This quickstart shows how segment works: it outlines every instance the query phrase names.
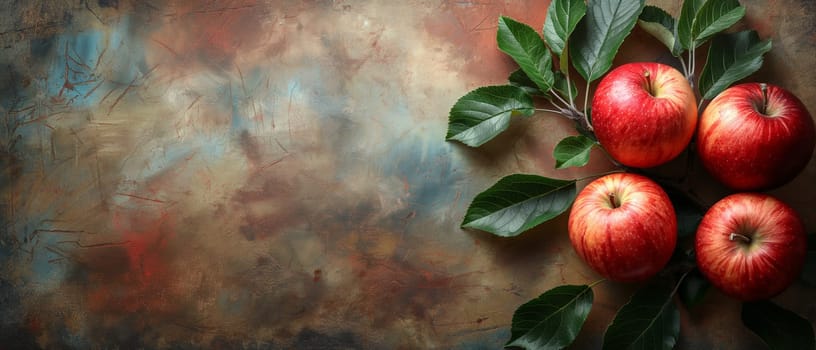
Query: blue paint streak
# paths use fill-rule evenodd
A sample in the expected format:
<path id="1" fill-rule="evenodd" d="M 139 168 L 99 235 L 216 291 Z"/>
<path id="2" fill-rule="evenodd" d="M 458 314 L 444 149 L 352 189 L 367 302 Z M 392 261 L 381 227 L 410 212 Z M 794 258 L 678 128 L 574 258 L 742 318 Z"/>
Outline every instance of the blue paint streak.
<path id="1" fill-rule="evenodd" d="M 440 207 L 446 207 L 456 200 L 456 191 L 451 190 L 464 180 L 464 173 L 457 172 L 450 145 L 437 140 L 428 140 L 420 135 L 413 135 L 409 134 L 398 141 L 376 162 L 382 166 L 382 176 L 398 176 L 410 186 L 411 198 L 411 203 L 420 204 L 413 207 L 418 216 L 434 215 Z"/>
<path id="2" fill-rule="evenodd" d="M 501 349 L 510 337 L 510 328 L 504 328 L 486 334 L 486 336 L 478 340 L 462 342 L 453 349 L 460 350 L 486 350 Z"/>
<path id="3" fill-rule="evenodd" d="M 184 162 L 190 157 L 200 157 L 208 162 L 222 159 L 228 151 L 230 139 L 227 137 L 201 135 L 197 137 L 193 136 L 183 142 L 162 144 L 159 148 L 155 148 L 151 150 L 146 150 L 140 154 L 144 154 L 149 158 L 145 159 L 132 160 L 143 164 L 145 160 L 147 165 L 140 165 L 137 173 L 129 175 L 129 179 L 140 183 L 149 181 L 150 179 L 160 175 Z M 131 200 L 123 196 L 115 196 L 111 199 L 118 205 L 126 207 Z"/>
<path id="4" fill-rule="evenodd" d="M 216 302 L 220 310 L 227 315 L 239 315 L 246 310 L 249 301 L 250 295 L 247 290 L 235 289 L 225 289 L 220 291 L 217 297 Z"/>
<path id="5" fill-rule="evenodd" d="M 61 233 L 55 233 L 45 232 L 45 230 L 59 229 L 46 220 L 54 217 L 54 203 L 50 208 L 37 215 L 28 216 L 26 222 L 12 224 L 12 228 L 19 242 L 23 242 L 20 250 L 12 252 L 18 256 L 11 258 L 21 261 L 31 258 L 28 266 L 29 272 L 24 278 L 25 283 L 35 288 L 43 288 L 49 286 L 55 286 L 62 282 L 67 273 L 67 268 L 62 264 L 48 262 L 53 259 L 59 259 L 61 256 L 46 249 L 46 247 L 58 247 L 63 246 L 73 248 L 73 246 L 61 245 L 60 241 L 70 240 L 73 238 Z M 33 233 L 37 230 L 43 230 L 34 235 Z M 27 251 L 34 251 L 30 256 Z"/>
<path id="6" fill-rule="evenodd" d="M 205 159 L 213 161 L 221 159 L 227 153 L 229 141 L 225 138 L 215 137 L 200 137 L 192 140 L 192 147 L 200 150 L 202 155 Z"/>
<path id="7" fill-rule="evenodd" d="M 147 73 L 149 69 L 146 64 L 142 40 L 132 38 L 130 21 L 130 17 L 124 17 L 108 33 L 96 30 L 55 36 L 50 66 L 44 86 L 39 86 L 38 90 L 46 92 L 49 97 L 57 97 L 61 95 L 65 100 L 69 100 L 74 108 L 90 108 L 98 105 L 104 95 L 113 88 L 122 89 L 138 77 Z"/>
<path id="8" fill-rule="evenodd" d="M 232 104 L 231 125 L 231 131 L 235 133 L 239 131 L 248 129 L 251 126 L 249 117 L 244 114 L 241 107 L 245 97 L 239 90 L 234 87 L 231 88 L 232 93 L 231 100 Z"/>
<path id="9" fill-rule="evenodd" d="M 60 327 L 58 334 L 60 339 L 63 346 L 67 346 L 73 349 L 89 349 L 93 348 L 93 344 L 87 338 L 87 336 L 81 333 L 75 333 L 70 330 L 66 327 Z"/>
<path id="10" fill-rule="evenodd" d="M 253 124 L 254 115 L 247 115 L 247 113 L 253 110 L 252 105 L 255 99 L 263 97 L 257 95 L 256 91 L 262 84 L 265 70 L 261 67 L 257 66 L 246 72 L 242 72 L 240 76 L 235 81 L 231 81 L 226 89 L 228 89 L 231 97 L 232 116 L 231 117 L 231 131 L 236 134 L 242 131 L 250 128 Z M 261 106 L 255 106 L 256 109 Z"/>

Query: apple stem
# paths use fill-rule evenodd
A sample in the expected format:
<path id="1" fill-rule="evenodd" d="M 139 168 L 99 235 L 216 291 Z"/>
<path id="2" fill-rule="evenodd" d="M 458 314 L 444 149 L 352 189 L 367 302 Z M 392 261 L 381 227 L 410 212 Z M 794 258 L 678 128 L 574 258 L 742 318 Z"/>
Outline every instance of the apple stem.
<path id="1" fill-rule="evenodd" d="M 735 241 L 738 239 L 742 241 L 747 244 L 752 242 L 751 238 L 745 235 L 731 232 L 729 236 L 729 240 L 731 241 Z"/>
<path id="2" fill-rule="evenodd" d="M 760 113 L 765 114 L 767 114 L 767 106 L 768 102 L 767 89 L 767 84 L 765 83 L 760 83 L 760 88 L 762 92 L 763 101 Z"/>
<path id="3" fill-rule="evenodd" d="M 621 206 L 620 200 L 615 194 L 610 192 L 608 195 L 608 197 L 612 206 L 613 209 L 618 208 Z"/>
<path id="4" fill-rule="evenodd" d="M 650 76 L 650 72 L 648 70 L 643 72 L 643 74 L 646 80 L 647 86 L 647 91 L 648 91 L 650 95 L 654 96 L 655 94 L 652 88 L 652 84 Z"/>

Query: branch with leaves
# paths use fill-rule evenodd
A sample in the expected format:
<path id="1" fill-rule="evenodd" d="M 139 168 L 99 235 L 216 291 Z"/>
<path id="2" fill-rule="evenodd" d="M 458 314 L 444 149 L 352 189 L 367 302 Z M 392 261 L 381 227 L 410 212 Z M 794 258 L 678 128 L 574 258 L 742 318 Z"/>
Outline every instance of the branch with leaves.
<path id="1" fill-rule="evenodd" d="M 533 117 L 540 111 L 559 115 L 575 123 L 576 134 L 567 136 L 554 147 L 555 168 L 578 167 L 588 164 L 592 148 L 601 146 L 594 136 L 589 105 L 593 83 L 609 71 L 621 45 L 636 25 L 666 46 L 699 98 L 699 107 L 735 83 L 755 73 L 763 64 L 763 57 L 771 48 L 771 40 L 761 40 L 754 30 L 723 33 L 743 18 L 747 10 L 736 0 L 685 0 L 677 19 L 656 6 L 647 6 L 643 0 L 552 0 L 541 33 L 531 27 L 508 17 L 498 18 L 497 46 L 518 64 L 519 68 L 510 75 L 506 84 L 477 88 L 459 99 L 450 110 L 446 139 L 474 147 L 483 145 L 507 129 L 514 116 Z M 670 265 L 648 286 L 639 291 L 620 309 L 604 335 L 604 349 L 630 348 L 671 349 L 676 344 L 680 331 L 679 313 L 675 297 L 691 308 L 708 289 L 709 283 L 694 269 L 693 252 L 680 250 Z M 566 212 L 576 199 L 578 179 L 554 179 L 532 174 L 511 174 L 473 198 L 462 223 L 463 228 L 483 230 L 502 237 L 513 237 Z M 522 305 L 516 310 L 507 347 L 530 349 L 560 349 L 572 343 L 587 318 L 593 302 L 592 286 L 559 286 Z M 743 304 L 743 323 L 774 349 L 795 339 L 800 348 L 814 348 L 813 330 L 805 319 L 768 301 Z M 684 186 L 685 176 L 680 181 L 657 181 L 667 188 L 678 218 L 678 239 L 690 239 L 707 208 Z M 709 42 L 706 59 L 698 79 L 696 58 L 701 47 Z M 626 169 L 610 158 L 620 171 L 646 172 L 639 169 Z M 578 85 L 585 86 L 583 99 L 579 96 Z"/>

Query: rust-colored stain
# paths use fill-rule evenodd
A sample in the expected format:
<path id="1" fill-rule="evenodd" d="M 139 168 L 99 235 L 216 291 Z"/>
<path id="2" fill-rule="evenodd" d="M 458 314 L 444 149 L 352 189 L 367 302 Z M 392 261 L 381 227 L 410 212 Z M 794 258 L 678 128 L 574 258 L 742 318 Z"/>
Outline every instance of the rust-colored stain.
<path id="1" fill-rule="evenodd" d="M 569 123 L 545 114 L 518 121 L 500 138 L 476 150 L 444 142 L 447 114 L 456 99 L 477 86 L 503 84 L 514 66 L 496 47 L 497 16 L 508 15 L 541 30 L 549 1 L 314 1 L 268 0 L 48 1 L 10 2 L 0 18 L 0 109 L 0 311 L 0 349 L 49 348 L 496 349 L 509 338 L 512 313 L 521 304 L 558 284 L 586 284 L 599 278 L 569 248 L 564 216 L 511 240 L 458 228 L 470 199 L 501 176 L 520 171 L 555 177 L 581 177 L 610 168 L 600 152 L 586 168 L 555 170 L 550 150 L 563 137 L 573 132 Z M 748 1 L 744 26 L 756 28 L 776 46 L 756 77 L 789 88 L 816 113 L 815 7 L 807 0 Z M 684 314 L 681 348 L 752 348 L 760 343 L 739 326 L 739 305 L 714 292 L 699 309 Z M 606 325 L 634 288 L 609 283 L 596 286 L 596 305 L 574 348 L 597 348 Z M 774 192 L 802 213 L 809 231 L 816 231 L 815 202 L 798 194 L 814 192 L 816 165 L 812 163 L 795 182 Z M 615 62 L 671 59 L 658 43 L 637 29 Z M 777 300 L 816 321 L 811 288 L 798 284 Z M 648 1 L 677 12 L 676 1 Z"/>

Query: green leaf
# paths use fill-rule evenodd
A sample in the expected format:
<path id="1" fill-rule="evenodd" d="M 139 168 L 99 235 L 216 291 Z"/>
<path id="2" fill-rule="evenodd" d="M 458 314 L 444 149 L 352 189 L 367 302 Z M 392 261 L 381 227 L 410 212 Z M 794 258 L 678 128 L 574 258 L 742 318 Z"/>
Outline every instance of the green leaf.
<path id="1" fill-rule="evenodd" d="M 514 174 L 505 177 L 489 188 L 475 197 L 467 211 L 462 226 L 487 231 L 499 236 L 509 237 L 517 235 L 535 226 L 558 216 L 570 207 L 576 196 L 576 180 L 562 180 L 548 178 L 536 175 Z"/>
<path id="2" fill-rule="evenodd" d="M 793 312 L 783 308 L 769 301 L 760 301 L 758 302 L 743 303 L 741 316 L 743 324 L 762 339 L 770 349 L 814 349 L 816 345 L 813 328 L 810 322 Z"/>
<path id="3" fill-rule="evenodd" d="M 770 40 L 760 40 L 756 32 L 751 30 L 728 34 L 723 34 L 715 36 L 709 49 L 707 59 L 699 80 L 699 88 L 704 99 L 711 99 L 715 97 L 733 83 L 750 75 L 758 70 L 763 65 L 763 55 L 770 50 L 772 45 Z"/>
<path id="4" fill-rule="evenodd" d="M 510 85 L 516 86 L 522 89 L 530 95 L 535 96 L 540 96 L 548 98 L 552 98 L 551 92 L 542 92 L 528 76 L 520 69 L 513 71 L 508 78 Z M 567 84 L 567 78 L 559 71 L 555 71 L 554 76 L 555 80 L 552 88 L 559 93 L 560 96 L 569 101 L 573 100 L 577 97 L 578 91 L 575 84 Z"/>
<path id="5" fill-rule="evenodd" d="M 677 308 L 673 301 L 673 286 L 666 283 L 661 283 L 644 287 L 634 294 L 630 301 L 619 310 L 614 319 L 607 329 L 604 336 L 603 349 L 615 350 L 622 349 L 662 349 L 669 350 L 673 348 L 677 341 L 680 329 L 680 316 Z"/>
<path id="6" fill-rule="evenodd" d="M 574 101 L 578 94 L 577 86 L 573 83 L 569 83 L 568 78 L 564 74 L 559 71 L 555 71 L 555 80 L 553 88 L 560 94 L 563 98 L 571 103 Z"/>
<path id="7" fill-rule="evenodd" d="M 537 32 L 532 28 L 525 24 L 515 21 L 511 18 L 502 16 L 499 20 L 497 35 L 497 40 L 499 49 L 507 54 L 516 61 L 529 78 L 543 91 L 549 91 L 553 83 L 554 78 L 552 71 L 552 57 L 544 42 Z"/>
<path id="8" fill-rule="evenodd" d="M 446 139 L 459 141 L 469 146 L 476 147 L 485 143 L 503 131 L 508 127 L 511 115 L 516 114 L 531 116 L 536 111 L 531 97 L 521 87 L 509 86 L 492 86 L 482 87 L 470 92 L 458 100 L 450 110 L 448 130 Z"/>
<path id="9" fill-rule="evenodd" d="M 695 47 L 699 46 L 712 36 L 730 27 L 742 18 L 745 14 L 745 8 L 741 6 L 737 0 L 718 0 L 716 1 L 708 1 L 701 7 L 696 15 L 692 25 L 692 42 Z"/>
<path id="10" fill-rule="evenodd" d="M 677 21 L 676 36 L 681 45 L 682 49 L 685 50 L 691 48 L 694 40 L 692 30 L 695 19 L 700 9 L 707 0 L 684 0 L 681 8 L 681 12 Z"/>
<path id="11" fill-rule="evenodd" d="M 571 57 L 575 68 L 588 83 L 599 78 L 610 69 L 614 58 L 624 40 L 632 30 L 644 6 L 644 0 L 606 0 L 602 1 L 590 1 L 585 18 L 578 25 L 569 42 Z"/>
<path id="12" fill-rule="evenodd" d="M 588 163 L 590 154 L 592 147 L 596 145 L 595 141 L 583 135 L 577 136 L 570 136 L 563 139 L 554 147 L 553 155 L 556 161 L 556 168 L 563 168 L 575 166 L 580 167 L 585 165 Z"/>
<path id="13" fill-rule="evenodd" d="M 523 70 L 518 69 L 512 72 L 508 78 L 509 84 L 520 88 L 530 95 L 539 96 L 547 96 L 548 94 L 541 91 L 537 85 L 525 74 Z"/>
<path id="14" fill-rule="evenodd" d="M 569 64 L 569 48 L 567 45 L 559 56 L 559 71 L 564 75 L 568 74 L 570 65 Z"/>
<path id="15" fill-rule="evenodd" d="M 638 19 L 638 25 L 645 31 L 653 36 L 666 46 L 675 56 L 679 55 L 681 48 L 679 43 L 676 39 L 674 33 L 676 22 L 672 16 L 659 7 L 649 5 L 645 6 Z"/>
<path id="16" fill-rule="evenodd" d="M 519 307 L 514 313 L 511 328 L 511 337 L 505 347 L 513 347 L 527 349 L 562 349 L 573 342 L 583 325 L 591 309 L 593 301 L 593 291 L 588 285 L 564 285 L 552 289 Z"/>
<path id="17" fill-rule="evenodd" d="M 584 0 L 553 0 L 549 6 L 543 28 L 544 39 L 555 54 L 560 56 L 563 52 L 569 37 L 579 22 L 586 13 L 586 5 Z"/>
<path id="18" fill-rule="evenodd" d="M 683 304 L 690 308 L 700 303 L 710 288 L 711 284 L 697 269 L 693 269 L 683 280 L 678 289 L 678 295 Z"/>

